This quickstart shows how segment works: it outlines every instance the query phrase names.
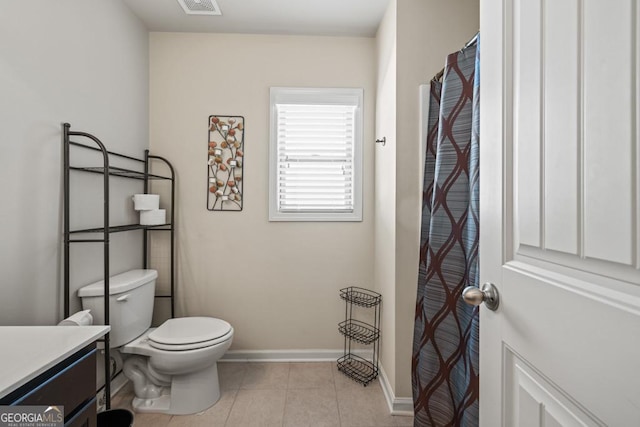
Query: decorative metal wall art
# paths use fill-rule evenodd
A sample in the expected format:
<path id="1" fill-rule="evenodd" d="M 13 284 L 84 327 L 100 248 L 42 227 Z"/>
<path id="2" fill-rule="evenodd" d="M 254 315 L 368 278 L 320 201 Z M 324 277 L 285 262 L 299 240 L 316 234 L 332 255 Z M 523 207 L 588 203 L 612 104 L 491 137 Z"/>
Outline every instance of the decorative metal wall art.
<path id="1" fill-rule="evenodd" d="M 244 157 L 244 116 L 219 116 L 213 115 L 209 117 L 208 160 L 208 178 L 207 209 L 211 211 L 241 211 L 243 206 L 243 179 Z"/>

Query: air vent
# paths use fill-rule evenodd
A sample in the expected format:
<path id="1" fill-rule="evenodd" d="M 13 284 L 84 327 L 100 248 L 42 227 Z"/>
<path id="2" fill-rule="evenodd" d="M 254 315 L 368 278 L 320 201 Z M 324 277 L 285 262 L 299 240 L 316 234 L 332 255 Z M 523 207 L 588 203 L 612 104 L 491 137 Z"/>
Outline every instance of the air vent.
<path id="1" fill-rule="evenodd" d="M 195 15 L 222 15 L 221 11 L 218 5 L 215 0 L 177 0 L 181 7 L 182 7 L 186 14 Z"/>

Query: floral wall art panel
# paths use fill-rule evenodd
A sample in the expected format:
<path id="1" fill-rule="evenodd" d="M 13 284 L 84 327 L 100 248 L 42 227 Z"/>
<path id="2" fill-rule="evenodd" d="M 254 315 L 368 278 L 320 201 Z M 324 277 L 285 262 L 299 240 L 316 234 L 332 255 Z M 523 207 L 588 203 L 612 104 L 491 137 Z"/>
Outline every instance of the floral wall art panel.
<path id="1" fill-rule="evenodd" d="M 207 209 L 211 211 L 241 211 L 243 206 L 243 178 L 244 156 L 244 118 L 240 116 L 219 116 L 213 115 L 209 117 L 208 160 L 208 180 Z"/>

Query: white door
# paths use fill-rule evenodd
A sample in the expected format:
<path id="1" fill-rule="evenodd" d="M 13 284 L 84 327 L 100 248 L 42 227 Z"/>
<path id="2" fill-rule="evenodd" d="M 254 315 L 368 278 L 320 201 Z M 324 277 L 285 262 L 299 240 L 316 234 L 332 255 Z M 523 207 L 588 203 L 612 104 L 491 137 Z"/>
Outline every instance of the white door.
<path id="1" fill-rule="evenodd" d="M 500 306 L 494 313 L 483 304 L 480 314 L 480 384 L 481 426 L 640 426 L 640 156 L 639 135 L 640 41 L 638 24 L 640 8 L 636 0 L 481 0 L 481 227 L 480 248 L 481 282 L 494 282 L 500 293 Z"/>

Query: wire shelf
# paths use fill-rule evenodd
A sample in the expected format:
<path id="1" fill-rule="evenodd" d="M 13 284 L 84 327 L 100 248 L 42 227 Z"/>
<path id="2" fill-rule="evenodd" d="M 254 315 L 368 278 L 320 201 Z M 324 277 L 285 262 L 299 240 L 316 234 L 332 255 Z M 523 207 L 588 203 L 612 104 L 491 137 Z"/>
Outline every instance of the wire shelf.
<path id="1" fill-rule="evenodd" d="M 381 300 L 381 294 L 375 292 L 367 289 L 352 286 L 340 290 L 340 298 L 346 301 L 360 306 L 369 308 L 377 306 Z"/>
<path id="2" fill-rule="evenodd" d="M 148 179 L 171 180 L 172 178 L 159 175 L 147 174 L 145 179 L 145 173 L 139 171 L 111 166 L 108 169 L 108 175 L 143 180 Z M 69 169 L 73 170 L 86 172 L 100 174 L 105 174 L 105 167 L 69 167 Z"/>
<path id="3" fill-rule="evenodd" d="M 108 232 L 111 233 L 121 232 L 135 230 L 141 230 L 145 229 L 150 230 L 166 230 L 170 231 L 171 224 L 148 225 L 132 224 L 127 224 L 129 225 L 112 226 L 108 228 Z M 69 230 L 69 234 L 84 233 L 102 233 L 106 230 L 103 228 L 92 228 L 88 229 Z M 160 227 L 170 227 L 168 228 L 158 228 Z"/>
<path id="4" fill-rule="evenodd" d="M 378 376 L 379 372 L 378 367 L 371 362 L 353 354 L 347 354 L 337 360 L 337 364 L 338 370 L 353 380 L 366 386 Z"/>
<path id="5" fill-rule="evenodd" d="M 379 338 L 380 333 L 378 328 L 361 321 L 353 319 L 349 319 L 342 322 L 338 325 L 341 334 L 353 340 L 366 345 L 373 343 Z"/>

